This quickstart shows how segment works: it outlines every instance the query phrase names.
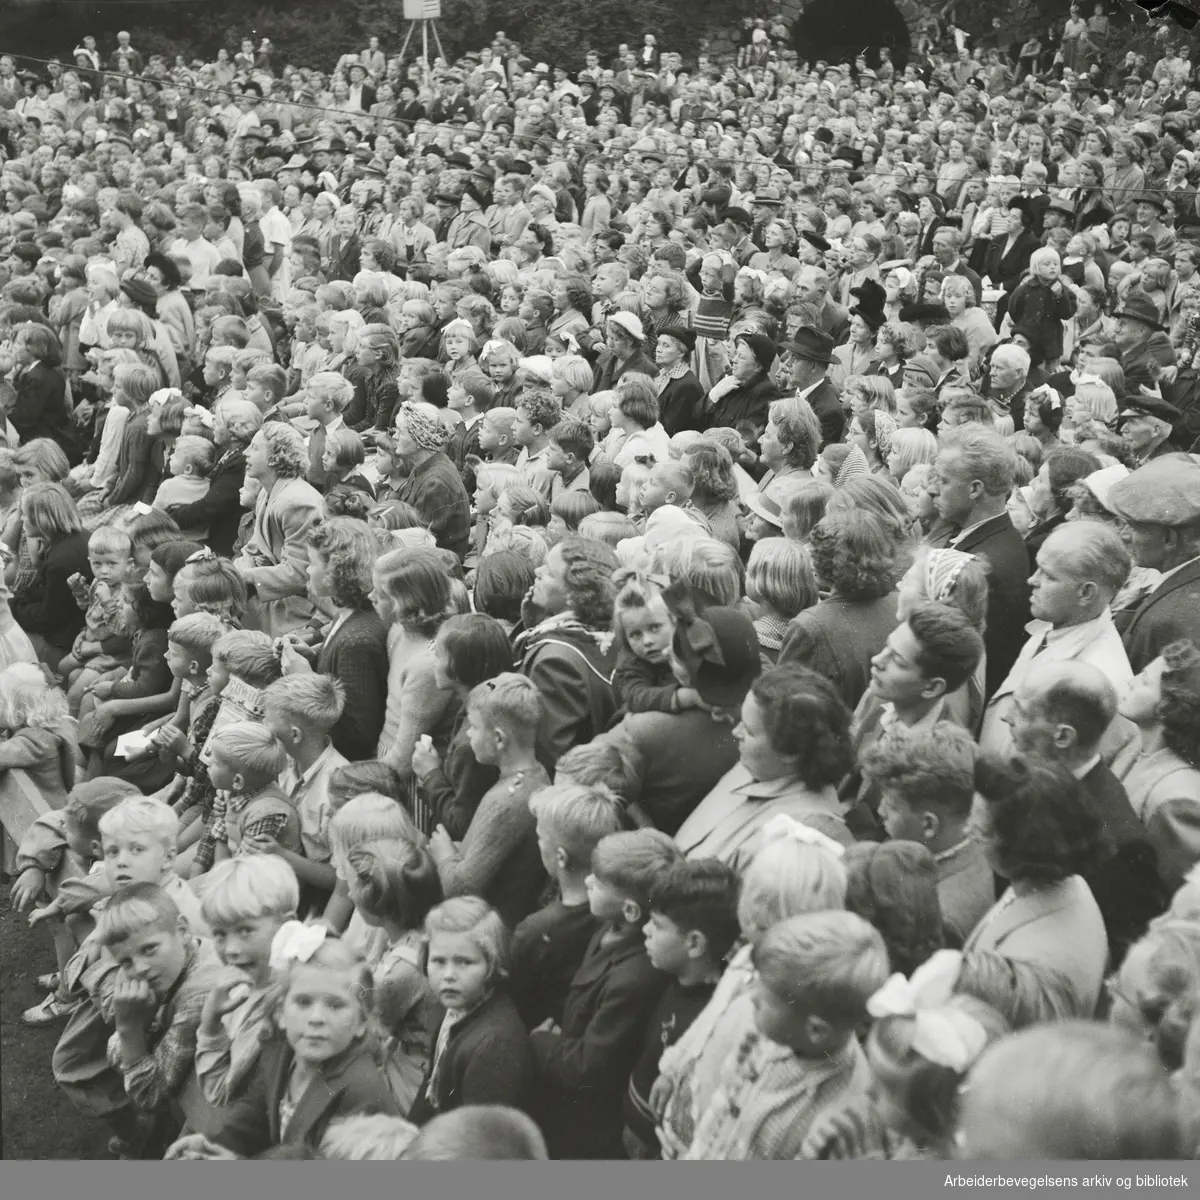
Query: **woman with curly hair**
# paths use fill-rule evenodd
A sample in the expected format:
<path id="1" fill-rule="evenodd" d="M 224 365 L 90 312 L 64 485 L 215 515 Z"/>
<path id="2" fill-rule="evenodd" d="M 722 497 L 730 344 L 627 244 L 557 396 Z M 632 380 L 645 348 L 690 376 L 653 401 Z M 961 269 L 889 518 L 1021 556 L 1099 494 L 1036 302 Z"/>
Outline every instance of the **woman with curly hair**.
<path id="1" fill-rule="evenodd" d="M 331 618 L 321 631 L 314 653 L 285 642 L 281 658 L 285 675 L 315 672 L 340 680 L 345 698 L 342 714 L 330 733 L 335 749 L 351 761 L 374 758 L 383 726 L 388 689 L 387 631 L 372 604 L 373 567 L 382 550 L 376 534 L 362 521 L 346 517 L 333 517 L 314 528 L 308 544 L 308 588 L 317 605 L 318 616 Z"/>
<path id="2" fill-rule="evenodd" d="M 781 814 L 846 846 L 852 843 L 837 796 L 837 784 L 850 767 L 850 713 L 830 681 L 802 666 L 774 666 L 757 677 L 741 704 L 740 719 L 733 732 L 740 758 L 684 821 L 674 837 L 688 857 L 715 857 L 742 871 L 759 846 L 763 825 Z"/>
<path id="3" fill-rule="evenodd" d="M 554 547 L 537 570 L 523 616 L 525 629 L 515 640 L 520 671 L 536 683 L 543 699 L 543 715 L 538 737 L 539 759 L 552 764 L 571 747 L 590 740 L 606 729 L 617 706 L 611 682 L 616 657 L 611 629 L 615 591 L 612 575 L 618 564 L 614 552 L 605 545 L 579 537 L 568 537 Z"/>
<path id="4" fill-rule="evenodd" d="M 250 593 L 245 624 L 276 636 L 299 629 L 311 619 L 313 610 L 307 595 L 308 540 L 316 524 L 324 518 L 322 495 L 305 480 L 310 460 L 303 436 L 290 425 L 275 421 L 262 427 L 249 444 L 245 461 L 246 479 L 257 481 L 262 489 L 256 502 L 253 530 L 235 564 Z"/>
<path id="5" fill-rule="evenodd" d="M 704 438 L 688 445 L 682 459 L 683 464 L 691 471 L 693 479 L 692 505 L 707 518 L 714 537 L 736 548 L 740 546 L 740 533 L 738 525 L 741 509 L 738 499 L 739 493 L 732 456 L 726 448 L 710 438 Z"/>
<path id="6" fill-rule="evenodd" d="M 1092 1018 L 1100 995 L 1109 953 L 1104 919 L 1083 875 L 1103 859 L 1110 848 L 1101 820 L 1093 813 L 1087 791 L 1071 771 L 1061 764 L 982 755 L 975 769 L 975 788 L 984 803 L 977 805 L 977 830 L 994 873 L 1009 881 L 1009 891 L 985 914 L 968 938 L 956 989 L 990 1003 L 1018 1028 L 1046 1019 Z"/>
<path id="7" fill-rule="evenodd" d="M 547 336 L 559 336 L 567 334 L 578 335 L 587 330 L 590 324 L 589 316 L 594 302 L 589 279 L 585 275 L 568 274 L 557 277 L 552 294 L 556 314 L 548 327 Z"/>
<path id="8" fill-rule="evenodd" d="M 1200 857 L 1200 650 L 1188 639 L 1168 645 L 1127 687 L 1118 705 L 1120 714 L 1137 724 L 1141 737 L 1141 753 L 1124 771 L 1121 777 L 1132 807 L 1147 828 L 1147 837 L 1157 853 L 1159 876 L 1167 892 L 1173 893 Z"/>
<path id="9" fill-rule="evenodd" d="M 895 587 L 908 565 L 909 545 L 907 530 L 879 512 L 846 509 L 829 512 L 812 531 L 810 543 L 815 573 L 825 598 L 814 607 L 800 613 L 790 624 L 780 652 L 779 663 L 796 663 L 819 671 L 834 683 L 847 707 L 853 710 L 869 684 L 872 658 L 882 649 L 898 620 Z"/>
<path id="10" fill-rule="evenodd" d="M 643 306 L 642 314 L 647 337 L 647 344 L 651 346 L 663 330 L 678 326 L 688 327 L 692 321 L 689 306 L 690 290 L 685 278 L 680 272 L 657 268 L 642 278 L 640 286 Z"/>
<path id="11" fill-rule="evenodd" d="M 405 548 L 388 552 L 374 563 L 371 598 L 378 616 L 387 630 L 388 670 L 386 707 L 376 755 L 395 768 L 406 782 L 412 779 L 414 750 L 422 736 L 429 735 L 439 753 L 446 752 L 454 715 L 454 692 L 447 682 L 438 680 L 433 644 L 440 627 L 455 610 L 451 575 L 447 570 L 446 555 L 438 550 Z"/>

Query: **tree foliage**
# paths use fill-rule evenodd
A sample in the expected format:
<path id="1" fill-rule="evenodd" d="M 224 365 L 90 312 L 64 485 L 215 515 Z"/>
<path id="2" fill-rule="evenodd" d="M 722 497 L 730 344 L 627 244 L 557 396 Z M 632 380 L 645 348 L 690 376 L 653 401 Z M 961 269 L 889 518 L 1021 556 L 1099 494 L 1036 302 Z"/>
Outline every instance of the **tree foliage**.
<path id="1" fill-rule="evenodd" d="M 115 0 L 85 4 L 72 0 L 48 0 L 25 11 L 18 36 L 4 39 L 26 53 L 64 56 L 71 49 L 63 37 L 77 39 L 85 31 L 93 34 L 104 52 L 113 46 L 117 30 L 130 30 L 134 45 L 144 54 L 159 53 L 211 60 L 220 46 L 234 50 L 242 37 L 270 38 L 276 49 L 278 62 L 332 69 L 341 54 L 362 50 L 369 35 L 377 33 L 387 53 L 398 53 L 407 28 L 401 0 L 250 0 L 166 0 L 162 3 Z M 450 58 L 485 44 L 501 29 L 533 60 L 574 68 L 582 66 L 586 49 L 596 48 L 607 58 L 621 42 L 640 45 L 643 33 L 654 33 L 662 45 L 694 56 L 701 38 L 762 10 L 763 0 L 547 0 L 536 7 L 509 0 L 442 0 L 442 17 L 436 26 Z M 419 50 L 419 33 L 409 51 Z"/>

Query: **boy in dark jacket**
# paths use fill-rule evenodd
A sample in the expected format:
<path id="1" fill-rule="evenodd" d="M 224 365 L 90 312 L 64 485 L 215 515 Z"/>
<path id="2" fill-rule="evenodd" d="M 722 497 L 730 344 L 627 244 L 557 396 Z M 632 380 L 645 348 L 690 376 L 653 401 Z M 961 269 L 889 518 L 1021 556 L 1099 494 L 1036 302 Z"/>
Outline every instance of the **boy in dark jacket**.
<path id="1" fill-rule="evenodd" d="M 589 907 L 601 926 L 592 939 L 566 998 L 560 1029 L 550 1018 L 534 1031 L 531 1041 L 537 1067 L 539 1120 L 553 1158 L 607 1159 L 622 1158 L 622 1101 L 644 1041 L 647 1022 L 670 978 L 652 966 L 642 939 L 650 911 L 649 898 L 654 882 L 680 860 L 680 853 L 668 835 L 653 829 L 614 833 L 600 841 L 592 855 L 592 872 L 586 880 Z"/>

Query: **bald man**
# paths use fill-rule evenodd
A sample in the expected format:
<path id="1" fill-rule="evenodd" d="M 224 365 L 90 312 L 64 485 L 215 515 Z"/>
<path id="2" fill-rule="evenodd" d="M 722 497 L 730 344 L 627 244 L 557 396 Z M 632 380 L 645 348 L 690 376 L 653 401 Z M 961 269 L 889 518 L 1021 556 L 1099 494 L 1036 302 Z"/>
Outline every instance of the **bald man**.
<path id="1" fill-rule="evenodd" d="M 1167 900 L 1158 877 L 1157 857 L 1120 781 L 1102 760 L 1101 744 L 1117 713 L 1117 690 L 1099 666 L 1083 661 L 1057 661 L 1041 658 L 1030 665 L 1015 689 L 1009 723 L 1016 752 L 1029 758 L 1056 762 L 1068 768 L 1085 787 L 1093 813 L 1100 819 L 1110 845 L 1091 869 L 1083 872 L 1106 922 L 1112 962 L 1119 963 L 1131 944 L 1141 936 L 1150 920 L 1164 910 Z"/>

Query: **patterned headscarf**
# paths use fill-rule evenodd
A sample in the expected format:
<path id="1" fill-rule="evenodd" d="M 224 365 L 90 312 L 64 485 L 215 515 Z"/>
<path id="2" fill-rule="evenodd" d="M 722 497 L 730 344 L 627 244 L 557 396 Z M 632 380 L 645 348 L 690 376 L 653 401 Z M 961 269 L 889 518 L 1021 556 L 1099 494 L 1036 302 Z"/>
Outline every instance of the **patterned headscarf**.
<path id="1" fill-rule="evenodd" d="M 974 559 L 974 555 L 951 548 L 930 550 L 926 561 L 925 578 L 925 591 L 928 600 L 939 603 L 945 603 L 949 601 L 958 578 L 967 563 Z"/>
<path id="2" fill-rule="evenodd" d="M 407 400 L 399 407 L 408 433 L 422 450 L 431 451 L 442 451 L 450 432 L 436 415 L 436 410 Z"/>
<path id="3" fill-rule="evenodd" d="M 857 446 L 852 446 L 837 474 L 834 483 L 834 488 L 842 488 L 850 479 L 867 476 L 871 473 L 867 458 L 861 448 Z"/>

